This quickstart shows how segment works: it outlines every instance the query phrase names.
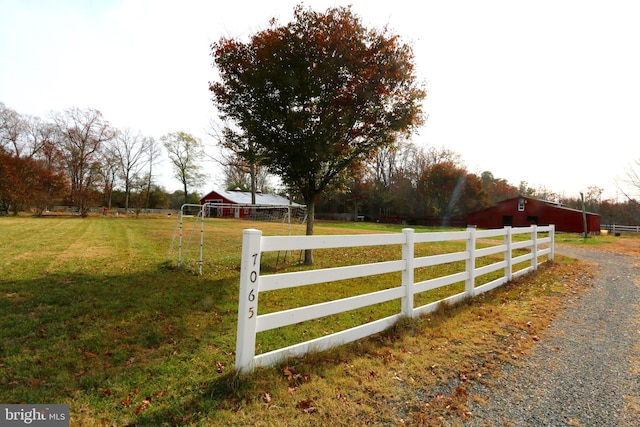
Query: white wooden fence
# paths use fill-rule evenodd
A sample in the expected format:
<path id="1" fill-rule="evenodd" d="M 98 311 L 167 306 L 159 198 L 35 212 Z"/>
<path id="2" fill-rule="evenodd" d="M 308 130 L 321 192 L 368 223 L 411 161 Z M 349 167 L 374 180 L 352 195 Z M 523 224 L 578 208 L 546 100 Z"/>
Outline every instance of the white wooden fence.
<path id="1" fill-rule="evenodd" d="M 554 258 L 554 226 L 535 226 L 481 231 L 471 227 L 464 231 L 415 233 L 413 229 L 404 229 L 402 233 L 388 234 L 302 236 L 263 236 L 261 231 L 254 229 L 244 230 L 243 237 L 236 353 L 236 370 L 247 372 L 256 367 L 273 365 L 290 357 L 297 357 L 312 351 L 321 351 L 366 337 L 389 328 L 402 317 L 413 317 L 436 310 L 440 302 L 454 303 L 493 289 L 519 276 L 537 269 L 538 264 Z M 401 313 L 367 323 L 326 336 L 257 355 L 255 351 L 257 333 L 347 311 L 382 303 L 390 300 L 401 300 Z M 318 304 L 258 315 L 259 293 L 275 290 L 402 271 L 402 282 L 397 287 Z M 402 245 L 402 259 L 381 262 L 286 273 L 263 275 L 260 270 L 262 252 L 371 246 L 379 245 Z M 465 291 L 442 300 L 414 308 L 414 294 L 465 281 Z M 466 241 L 466 251 L 419 257 L 414 257 L 414 245 L 420 243 L 455 241 Z M 465 260 L 465 271 L 414 283 L 414 269 L 450 263 Z M 476 278 L 501 269 L 505 273 L 499 278 L 477 287 Z M 476 268 L 477 258 L 503 253 L 503 260 Z M 477 249 L 477 239 L 498 238 L 498 244 Z M 527 262 L 527 267 L 513 272 L 513 266 Z M 526 254 L 513 257 L 515 249 L 526 249 Z M 513 236 L 526 234 L 526 240 L 514 241 Z M 548 233 L 548 237 L 540 237 L 538 233 Z"/>
<path id="2" fill-rule="evenodd" d="M 622 225 L 613 224 L 609 225 L 601 225 L 601 229 L 603 229 L 608 230 L 613 233 L 620 232 L 629 232 L 640 233 L 640 226 L 636 225 L 632 226 L 626 225 Z"/>

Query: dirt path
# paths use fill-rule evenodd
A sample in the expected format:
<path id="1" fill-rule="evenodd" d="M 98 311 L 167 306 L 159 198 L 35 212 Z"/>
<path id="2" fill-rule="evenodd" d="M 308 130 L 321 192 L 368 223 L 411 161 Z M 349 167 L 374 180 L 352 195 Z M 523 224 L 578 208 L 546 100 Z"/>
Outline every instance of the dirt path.
<path id="1" fill-rule="evenodd" d="M 471 391 L 470 408 L 472 415 L 466 425 L 483 426 L 640 426 L 640 257 L 635 254 L 627 255 L 611 252 L 558 245 L 557 253 L 599 264 L 591 289 L 580 297 L 571 299 L 567 308 L 551 325 L 546 336 L 520 366 L 505 365 L 499 378 L 494 378 L 485 385 L 477 384 Z"/>

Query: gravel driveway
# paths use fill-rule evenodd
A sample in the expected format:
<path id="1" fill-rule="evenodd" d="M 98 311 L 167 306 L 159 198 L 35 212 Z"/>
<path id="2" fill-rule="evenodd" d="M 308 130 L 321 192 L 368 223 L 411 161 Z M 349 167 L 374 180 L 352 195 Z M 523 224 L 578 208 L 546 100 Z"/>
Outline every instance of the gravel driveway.
<path id="1" fill-rule="evenodd" d="M 593 287 L 579 298 L 574 298 L 563 313 L 553 322 L 544 338 L 524 361 L 522 366 L 504 365 L 499 376 L 486 385 L 476 384 L 469 390 L 471 397 L 469 404 L 472 415 L 465 425 L 476 426 L 640 426 L 640 269 L 640 259 L 625 255 L 614 254 L 562 245 L 557 245 L 556 253 L 598 263 L 597 273 L 593 279 Z"/>

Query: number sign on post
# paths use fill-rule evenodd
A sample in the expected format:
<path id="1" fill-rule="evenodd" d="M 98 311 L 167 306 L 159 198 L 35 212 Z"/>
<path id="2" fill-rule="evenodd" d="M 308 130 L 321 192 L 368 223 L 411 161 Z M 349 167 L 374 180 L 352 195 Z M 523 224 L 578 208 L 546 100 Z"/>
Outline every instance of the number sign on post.
<path id="1" fill-rule="evenodd" d="M 240 371 L 246 369 L 251 370 L 255 353 L 256 323 L 258 306 L 259 282 L 259 277 L 261 254 L 260 245 L 262 232 L 254 229 L 243 230 L 242 262 L 241 260 L 240 285 L 237 338 L 236 349 L 236 354 L 242 356 L 236 359 L 236 370 Z"/>

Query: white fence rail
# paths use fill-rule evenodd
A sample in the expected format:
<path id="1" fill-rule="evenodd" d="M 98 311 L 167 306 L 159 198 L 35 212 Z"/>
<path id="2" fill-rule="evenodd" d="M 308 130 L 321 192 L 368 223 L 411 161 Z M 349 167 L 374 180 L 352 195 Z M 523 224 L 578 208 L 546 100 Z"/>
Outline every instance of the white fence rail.
<path id="1" fill-rule="evenodd" d="M 312 351 L 321 351 L 366 337 L 389 328 L 402 317 L 413 317 L 434 311 L 441 302 L 453 303 L 493 289 L 517 277 L 537 269 L 540 263 L 554 258 L 554 226 L 534 226 L 479 231 L 472 227 L 462 231 L 415 233 L 413 229 L 404 229 L 402 233 L 391 234 L 300 236 L 263 236 L 261 231 L 253 229 L 244 230 L 243 239 L 236 352 L 236 371 L 250 371 L 255 367 L 272 365 L 291 357 L 297 357 Z M 401 259 L 374 263 L 276 274 L 262 275 L 260 269 L 262 252 L 366 246 L 402 245 Z M 401 283 L 397 287 L 313 305 L 258 315 L 258 302 L 261 292 L 382 274 L 402 272 Z M 257 333 L 385 302 L 398 299 L 402 310 L 397 314 L 325 336 L 261 354 L 255 355 Z M 466 241 L 466 251 L 419 257 L 414 257 L 415 244 L 445 241 Z M 414 269 L 465 260 L 465 271 L 418 282 L 414 282 Z M 465 282 L 465 291 L 441 300 L 414 308 L 414 295 L 459 282 Z M 503 260 L 476 268 L 477 258 L 503 253 Z M 504 271 L 501 277 L 476 287 L 476 278 L 498 270 Z M 499 238 L 500 244 L 477 249 L 477 239 Z M 527 267 L 513 272 L 515 264 L 527 263 Z M 513 252 L 518 249 L 525 249 L 527 253 L 514 257 Z M 514 241 L 515 235 L 525 235 L 526 240 Z M 541 237 L 538 233 L 548 233 L 548 237 Z"/>
<path id="2" fill-rule="evenodd" d="M 640 233 L 640 226 L 638 225 L 633 226 L 627 225 L 621 225 L 614 224 L 610 225 L 601 225 L 601 229 L 603 229 L 608 230 L 613 233 L 620 232 L 629 232 Z"/>

